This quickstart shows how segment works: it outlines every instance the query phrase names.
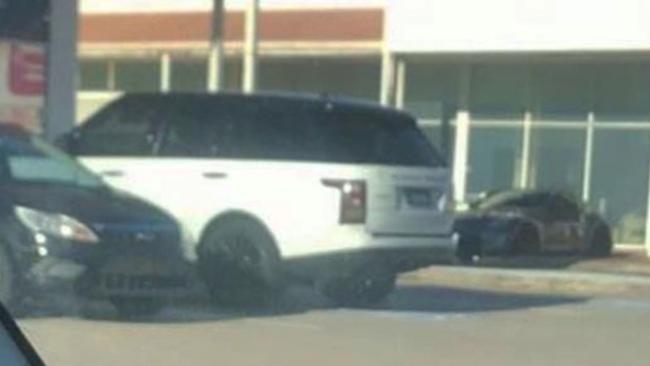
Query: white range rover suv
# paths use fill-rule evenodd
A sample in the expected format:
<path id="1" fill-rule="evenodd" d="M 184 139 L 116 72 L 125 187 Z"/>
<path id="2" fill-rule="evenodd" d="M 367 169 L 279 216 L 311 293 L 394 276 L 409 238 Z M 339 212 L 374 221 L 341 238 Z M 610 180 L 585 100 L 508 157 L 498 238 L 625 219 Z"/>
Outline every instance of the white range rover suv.
<path id="1" fill-rule="evenodd" d="M 456 245 L 451 207 L 450 171 L 408 114 L 367 103 L 302 96 L 222 94 L 135 94 L 124 96 L 98 112 L 85 123 L 59 140 L 65 149 L 115 187 L 141 197 L 164 209 L 177 219 L 182 229 L 187 259 L 197 264 L 198 272 L 215 298 L 222 303 L 239 304 L 265 300 L 291 281 L 308 281 L 318 286 L 321 292 L 341 305 L 365 305 L 380 301 L 395 287 L 396 274 L 454 259 Z"/>

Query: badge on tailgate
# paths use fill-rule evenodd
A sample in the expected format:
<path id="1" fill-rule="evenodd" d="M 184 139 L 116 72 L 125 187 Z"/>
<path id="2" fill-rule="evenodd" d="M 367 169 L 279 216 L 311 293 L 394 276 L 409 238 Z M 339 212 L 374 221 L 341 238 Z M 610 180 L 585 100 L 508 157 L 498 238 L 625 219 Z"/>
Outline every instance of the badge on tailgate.
<path id="1" fill-rule="evenodd" d="M 424 209 L 430 209 L 434 207 L 434 196 L 432 188 L 423 188 L 405 187 L 401 187 L 401 207 L 405 203 L 408 207 Z"/>

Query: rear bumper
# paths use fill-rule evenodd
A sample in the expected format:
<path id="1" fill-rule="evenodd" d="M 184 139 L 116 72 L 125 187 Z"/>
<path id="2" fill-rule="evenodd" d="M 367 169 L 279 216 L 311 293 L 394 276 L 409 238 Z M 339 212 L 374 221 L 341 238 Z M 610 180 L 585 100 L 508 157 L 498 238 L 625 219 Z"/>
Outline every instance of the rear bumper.
<path id="1" fill-rule="evenodd" d="M 292 275 L 311 279 L 320 278 L 365 270 L 387 271 L 393 273 L 407 272 L 435 264 L 449 264 L 455 261 L 458 238 L 456 234 L 447 236 L 428 237 L 388 236 L 374 236 L 372 242 L 361 248 L 357 247 L 352 249 L 291 258 L 285 258 L 284 263 L 288 272 Z"/>

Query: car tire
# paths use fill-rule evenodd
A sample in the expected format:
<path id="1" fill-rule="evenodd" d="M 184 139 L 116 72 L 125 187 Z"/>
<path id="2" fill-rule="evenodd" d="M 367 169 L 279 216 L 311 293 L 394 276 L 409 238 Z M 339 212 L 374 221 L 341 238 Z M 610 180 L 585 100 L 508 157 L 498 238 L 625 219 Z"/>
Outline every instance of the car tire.
<path id="1" fill-rule="evenodd" d="M 611 237 L 611 233 L 608 227 L 602 224 L 598 224 L 592 231 L 589 237 L 588 246 L 588 255 L 592 257 L 607 257 L 612 254 L 613 246 L 613 242 Z"/>
<path id="2" fill-rule="evenodd" d="M 16 276 L 14 262 L 7 248 L 0 242 L 0 302 L 8 307 L 16 303 Z"/>
<path id="3" fill-rule="evenodd" d="M 234 217 L 221 221 L 209 228 L 199 248 L 198 269 L 211 297 L 217 305 L 229 307 L 250 307 L 268 305 L 280 295 L 284 286 L 280 269 L 280 256 L 273 239 L 267 230 L 262 225 L 251 219 L 243 217 Z"/>
<path id="4" fill-rule="evenodd" d="M 325 296 L 340 306 L 359 307 L 365 307 L 375 305 L 385 300 L 390 293 L 395 289 L 397 276 L 393 273 L 365 273 L 336 278 L 325 281 L 320 287 L 320 292 Z"/>
<path id="5" fill-rule="evenodd" d="M 165 307 L 165 303 L 157 299 L 141 297 L 114 297 L 109 300 L 115 308 L 119 317 L 126 319 L 136 318 L 156 315 Z"/>

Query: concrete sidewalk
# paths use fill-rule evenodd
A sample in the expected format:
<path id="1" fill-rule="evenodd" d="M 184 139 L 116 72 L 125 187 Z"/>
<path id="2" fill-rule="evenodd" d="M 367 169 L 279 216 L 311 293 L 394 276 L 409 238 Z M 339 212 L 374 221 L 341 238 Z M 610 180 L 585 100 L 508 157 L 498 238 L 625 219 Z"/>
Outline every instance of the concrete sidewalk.
<path id="1" fill-rule="evenodd" d="M 617 250 L 611 257 L 599 259 L 572 257 L 519 258 L 503 260 L 494 259 L 486 260 L 475 266 L 434 266 L 402 276 L 401 281 L 405 283 L 412 283 L 465 288 L 484 289 L 513 292 L 538 293 L 557 293 L 573 295 L 606 295 L 632 297 L 650 297 L 650 261 L 642 250 Z"/>

